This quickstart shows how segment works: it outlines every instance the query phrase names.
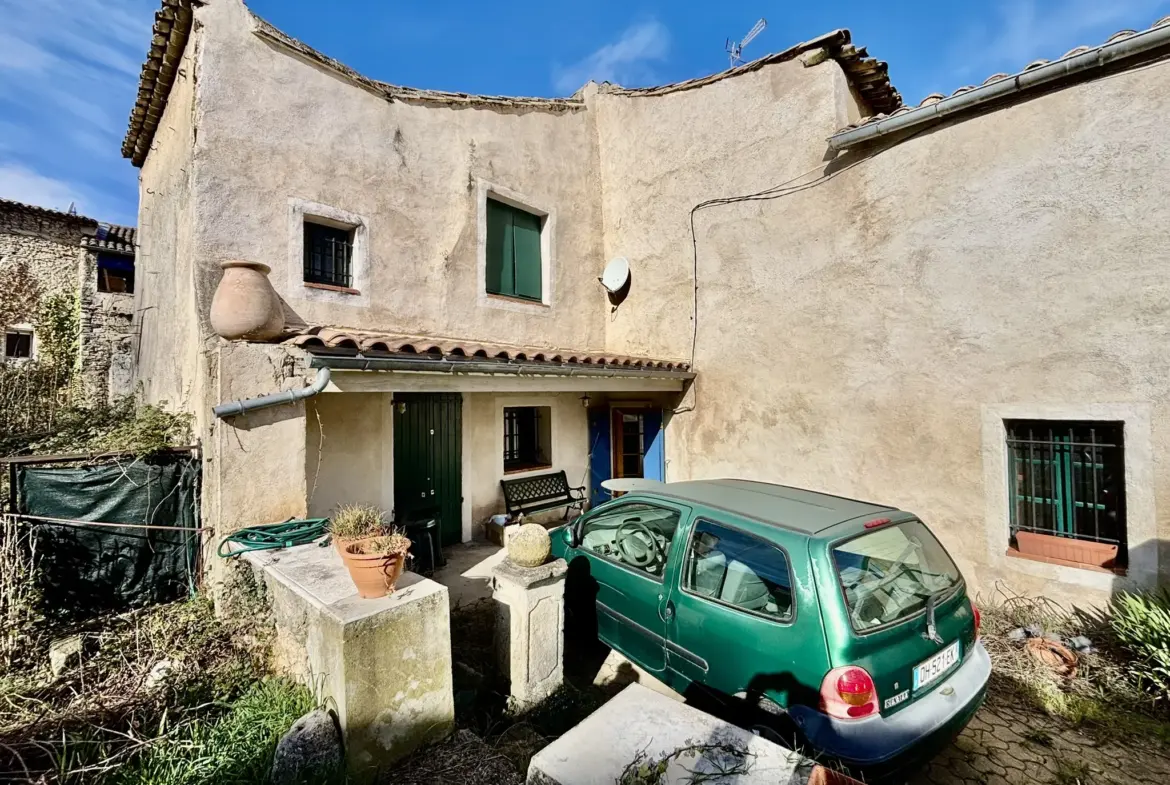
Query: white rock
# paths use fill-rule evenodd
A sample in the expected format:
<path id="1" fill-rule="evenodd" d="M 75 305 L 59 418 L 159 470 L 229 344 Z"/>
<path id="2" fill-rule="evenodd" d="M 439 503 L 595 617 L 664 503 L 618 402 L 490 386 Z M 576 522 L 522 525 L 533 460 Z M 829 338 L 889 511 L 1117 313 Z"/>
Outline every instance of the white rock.
<path id="1" fill-rule="evenodd" d="M 75 660 L 80 660 L 82 648 L 82 640 L 80 635 L 73 635 L 53 640 L 50 644 L 49 653 L 50 669 L 54 677 L 58 677 L 70 667 Z"/>
<path id="2" fill-rule="evenodd" d="M 178 668 L 178 663 L 173 660 L 167 659 L 163 659 L 158 662 L 152 667 L 145 680 L 144 685 L 147 690 L 152 690 L 164 683 Z"/>
<path id="3" fill-rule="evenodd" d="M 549 557 L 551 550 L 551 542 L 547 530 L 539 524 L 524 524 L 516 528 L 518 529 L 508 537 L 506 546 L 509 559 L 515 564 L 525 567 L 535 567 L 544 564 Z"/>

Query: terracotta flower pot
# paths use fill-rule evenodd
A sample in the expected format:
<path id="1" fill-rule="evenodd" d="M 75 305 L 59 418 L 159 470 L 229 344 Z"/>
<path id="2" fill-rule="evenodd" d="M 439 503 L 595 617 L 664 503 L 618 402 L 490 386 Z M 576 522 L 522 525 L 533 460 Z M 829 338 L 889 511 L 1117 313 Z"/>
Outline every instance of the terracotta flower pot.
<path id="1" fill-rule="evenodd" d="M 383 597 L 393 592 L 397 581 L 401 577 L 405 564 L 405 553 L 387 554 L 383 553 L 369 554 L 361 553 L 362 544 L 353 544 L 346 547 L 344 561 L 360 597 L 370 599 Z"/>
<path id="2" fill-rule="evenodd" d="M 371 535 L 365 537 L 349 538 L 333 536 L 333 541 L 336 548 L 344 561 L 347 561 L 349 557 L 347 550 L 348 546 L 365 543 L 376 538 L 379 535 Z"/>
<path id="3" fill-rule="evenodd" d="M 279 299 L 268 278 L 270 268 L 262 263 L 243 261 L 225 261 L 220 265 L 224 272 L 213 298 L 210 311 L 210 323 L 218 335 L 229 340 L 269 340 L 281 334 L 284 326 L 283 311 Z"/>
<path id="4" fill-rule="evenodd" d="M 1018 531 L 1015 536 L 1019 552 L 1026 555 L 1103 568 L 1114 568 L 1118 553 L 1118 545 L 1109 544 L 1033 532 Z"/>

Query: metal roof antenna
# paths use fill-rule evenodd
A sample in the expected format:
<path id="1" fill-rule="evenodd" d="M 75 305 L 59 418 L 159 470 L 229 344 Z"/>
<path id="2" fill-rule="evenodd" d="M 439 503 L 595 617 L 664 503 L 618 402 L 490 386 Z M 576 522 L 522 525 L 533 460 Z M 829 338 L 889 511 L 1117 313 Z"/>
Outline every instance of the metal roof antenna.
<path id="1" fill-rule="evenodd" d="M 761 18 L 744 37 L 739 43 L 735 43 L 730 39 L 726 39 L 725 49 L 729 56 L 730 62 L 730 67 L 734 68 L 743 62 L 742 55 L 742 50 L 756 37 L 763 32 L 767 24 L 766 19 Z"/>

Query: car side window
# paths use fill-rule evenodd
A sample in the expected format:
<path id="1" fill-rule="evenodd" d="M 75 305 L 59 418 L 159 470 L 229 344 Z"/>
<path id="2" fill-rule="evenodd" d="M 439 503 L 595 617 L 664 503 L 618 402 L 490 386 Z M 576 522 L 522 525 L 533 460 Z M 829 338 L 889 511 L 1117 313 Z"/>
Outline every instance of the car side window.
<path id="1" fill-rule="evenodd" d="M 676 510 L 644 503 L 633 502 L 615 507 L 588 518 L 583 522 L 580 538 L 581 548 L 602 557 L 639 570 L 660 580 L 664 572 L 670 548 L 682 515 Z"/>
<path id="2" fill-rule="evenodd" d="M 698 521 L 686 557 L 682 585 L 684 591 L 730 606 L 781 621 L 791 620 L 793 613 L 792 579 L 787 558 L 781 549 L 751 535 L 707 521 Z"/>

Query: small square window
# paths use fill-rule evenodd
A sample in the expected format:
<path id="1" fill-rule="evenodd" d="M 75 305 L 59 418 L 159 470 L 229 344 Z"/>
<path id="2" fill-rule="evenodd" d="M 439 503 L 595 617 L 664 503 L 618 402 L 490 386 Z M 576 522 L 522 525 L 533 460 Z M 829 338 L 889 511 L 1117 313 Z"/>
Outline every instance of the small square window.
<path id="1" fill-rule="evenodd" d="M 309 283 L 350 289 L 353 284 L 354 229 L 338 227 L 307 221 L 304 224 L 304 253 L 303 282 Z"/>
<path id="2" fill-rule="evenodd" d="M 16 329 L 5 332 L 4 355 L 6 359 L 28 359 L 32 357 L 33 339 L 33 331 Z"/>
<path id="3" fill-rule="evenodd" d="M 97 287 L 99 292 L 118 293 L 134 293 L 134 261 L 133 257 L 117 254 L 101 252 L 97 254 Z"/>
<path id="4" fill-rule="evenodd" d="M 551 467 L 551 407 L 509 407 L 504 409 L 504 471 L 519 471 Z"/>
<path id="5" fill-rule="evenodd" d="M 1124 455 L 1124 423 L 1113 422 L 1034 420 L 1009 420 L 1005 422 L 1007 438 L 1011 538 L 1018 553 L 1050 561 L 1114 569 L 1126 566 L 1126 538 Z"/>
<path id="6" fill-rule="evenodd" d="M 486 292 L 540 302 L 543 296 L 541 234 L 543 226 L 542 217 L 489 197 L 486 204 L 487 216 L 486 261 Z"/>

